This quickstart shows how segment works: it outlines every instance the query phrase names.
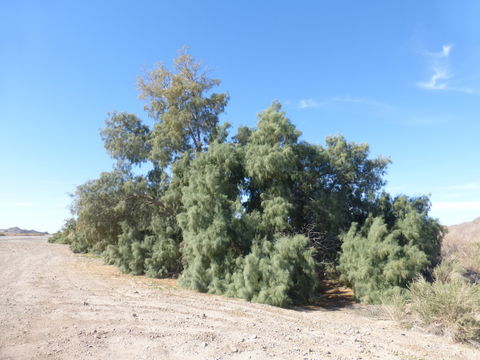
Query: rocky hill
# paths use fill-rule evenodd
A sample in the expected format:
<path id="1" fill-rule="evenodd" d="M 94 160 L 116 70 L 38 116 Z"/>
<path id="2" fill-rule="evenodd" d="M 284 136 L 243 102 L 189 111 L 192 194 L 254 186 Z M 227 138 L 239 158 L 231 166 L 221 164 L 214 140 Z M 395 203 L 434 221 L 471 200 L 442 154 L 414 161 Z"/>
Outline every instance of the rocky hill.
<path id="1" fill-rule="evenodd" d="M 12 228 L 4 229 L 0 229 L 0 233 L 7 235 L 13 236 L 16 235 L 26 235 L 35 236 L 48 235 L 48 232 L 41 232 L 34 230 L 30 230 L 22 229 L 18 227 L 10 227 Z"/>

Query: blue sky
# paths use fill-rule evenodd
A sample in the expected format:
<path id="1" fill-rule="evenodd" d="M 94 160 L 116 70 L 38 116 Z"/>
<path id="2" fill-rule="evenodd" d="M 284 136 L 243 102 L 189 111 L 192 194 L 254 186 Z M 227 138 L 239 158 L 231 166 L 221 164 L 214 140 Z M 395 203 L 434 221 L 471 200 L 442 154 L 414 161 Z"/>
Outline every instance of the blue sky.
<path id="1" fill-rule="evenodd" d="M 370 143 L 372 155 L 388 155 L 393 161 L 386 178 L 388 191 L 411 195 L 430 194 L 433 205 L 432 214 L 446 224 L 469 221 L 480 215 L 480 106 L 480 22 L 480 1 L 277 1 L 273 2 L 243 1 L 19 1 L 0 1 L 0 228 L 15 226 L 52 231 L 58 230 L 69 213 L 70 193 L 81 183 L 111 169 L 112 163 L 106 154 L 98 133 L 108 112 L 113 110 L 133 112 L 151 123 L 143 111 L 136 86 L 136 77 L 159 61 L 169 65 L 181 47 L 187 44 L 191 53 L 212 71 L 212 76 L 222 80 L 220 90 L 229 92 L 231 100 L 223 119 L 236 127 L 242 124 L 253 126 L 258 112 L 277 98 L 307 141 L 322 144 L 326 135 L 343 134 L 350 141 Z"/>

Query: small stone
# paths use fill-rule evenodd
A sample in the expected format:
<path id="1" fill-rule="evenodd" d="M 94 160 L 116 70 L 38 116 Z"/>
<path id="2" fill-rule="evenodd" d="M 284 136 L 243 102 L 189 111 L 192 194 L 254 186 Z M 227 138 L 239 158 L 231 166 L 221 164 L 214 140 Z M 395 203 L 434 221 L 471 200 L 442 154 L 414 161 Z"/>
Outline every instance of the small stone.
<path id="1" fill-rule="evenodd" d="M 208 346 L 208 343 L 206 342 L 202 342 L 201 344 L 201 348 L 202 347 L 204 348 Z"/>

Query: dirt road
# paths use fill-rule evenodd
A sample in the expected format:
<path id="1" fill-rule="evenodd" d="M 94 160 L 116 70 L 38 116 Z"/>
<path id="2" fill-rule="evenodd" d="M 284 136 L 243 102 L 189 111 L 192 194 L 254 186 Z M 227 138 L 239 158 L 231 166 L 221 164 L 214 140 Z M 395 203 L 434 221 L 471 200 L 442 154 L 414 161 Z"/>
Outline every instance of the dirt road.
<path id="1" fill-rule="evenodd" d="M 447 339 L 413 330 L 398 329 L 393 322 L 372 316 L 365 307 L 357 306 L 337 310 L 315 309 L 288 310 L 223 297 L 197 293 L 178 288 L 174 281 L 156 280 L 120 274 L 114 267 L 103 265 L 100 259 L 72 254 L 66 246 L 47 243 L 45 238 L 5 238 L 0 238 L 0 359 L 290 359 L 401 359 L 406 360 L 435 359 L 480 359 L 480 351 L 467 346 L 452 343 Z"/>

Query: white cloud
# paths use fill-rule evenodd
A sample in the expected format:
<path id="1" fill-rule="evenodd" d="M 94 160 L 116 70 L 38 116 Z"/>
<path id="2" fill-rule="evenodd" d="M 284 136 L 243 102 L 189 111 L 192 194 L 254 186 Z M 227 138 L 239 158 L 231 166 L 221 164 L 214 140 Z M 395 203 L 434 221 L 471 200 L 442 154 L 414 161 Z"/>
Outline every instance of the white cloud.
<path id="1" fill-rule="evenodd" d="M 453 185 L 449 186 L 439 187 L 440 190 L 480 190 L 480 183 L 478 182 L 472 182 L 468 183 L 456 185 Z"/>
<path id="2" fill-rule="evenodd" d="M 424 54 L 429 57 L 441 59 L 442 58 L 448 58 L 452 50 L 453 46 L 453 44 L 444 44 L 446 45 L 442 45 L 442 49 L 440 51 L 436 52 L 425 52 Z"/>
<path id="3" fill-rule="evenodd" d="M 435 211 L 442 210 L 480 210 L 480 201 L 440 201 L 438 202 L 433 202 L 432 205 L 432 210 L 437 210 Z"/>
<path id="4" fill-rule="evenodd" d="M 444 46 L 443 44 L 441 51 L 437 52 L 429 53 L 430 52 L 425 53 L 430 56 L 441 58 L 445 58 L 449 56 L 452 49 L 453 48 L 453 44 L 445 44 Z"/>
<path id="5" fill-rule="evenodd" d="M 444 57 L 448 57 L 453 46 L 453 44 L 446 44 L 448 45 L 443 45 L 442 48 L 442 56 Z"/>
<path id="6" fill-rule="evenodd" d="M 450 70 L 449 57 L 452 51 L 453 44 L 447 44 L 442 46 L 441 52 L 426 52 L 425 54 L 430 60 L 432 68 L 432 74 L 429 80 L 415 83 L 418 87 L 427 90 L 444 90 L 462 92 L 472 94 L 476 92 L 472 89 L 464 87 L 459 87 L 452 85 L 450 80 L 453 79 L 453 75 Z"/>
<path id="7" fill-rule="evenodd" d="M 311 98 L 305 99 L 300 100 L 298 104 L 298 108 L 303 109 L 311 108 L 315 108 L 337 103 L 344 103 L 357 104 L 384 109 L 389 109 L 390 107 L 389 105 L 381 102 L 366 98 L 360 97 L 353 97 L 347 96 L 341 97 L 335 96 L 337 97 L 330 97 L 322 101 L 318 101 Z"/>
<path id="8" fill-rule="evenodd" d="M 304 99 L 300 100 L 298 106 L 300 109 L 304 109 L 317 107 L 320 105 L 316 101 L 310 98 L 308 99 Z"/>
<path id="9" fill-rule="evenodd" d="M 433 90 L 447 90 L 447 83 L 444 81 L 452 78 L 451 74 L 449 74 L 447 69 L 438 68 L 434 68 L 434 73 L 429 81 L 425 82 L 418 82 L 417 85 L 422 88 L 424 89 Z"/>

